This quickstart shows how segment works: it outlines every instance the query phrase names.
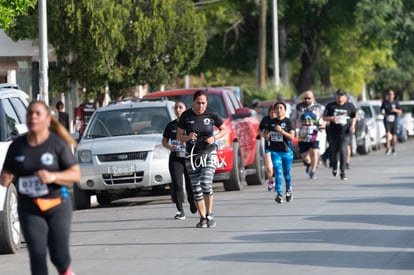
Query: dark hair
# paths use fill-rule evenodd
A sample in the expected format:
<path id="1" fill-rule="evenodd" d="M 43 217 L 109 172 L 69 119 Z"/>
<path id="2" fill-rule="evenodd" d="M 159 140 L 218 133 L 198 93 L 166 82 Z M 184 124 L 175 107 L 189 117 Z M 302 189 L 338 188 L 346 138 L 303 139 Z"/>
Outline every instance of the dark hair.
<path id="1" fill-rule="evenodd" d="M 206 92 L 202 90 L 199 90 L 195 91 L 195 92 L 193 96 L 193 101 L 195 101 L 198 97 L 203 96 L 205 96 L 208 102 L 208 97 L 206 93 L 204 93 Z"/>
<path id="2" fill-rule="evenodd" d="M 64 106 L 63 102 L 62 101 L 58 101 L 55 106 L 57 106 L 55 107 L 59 110 L 58 111 L 62 109 Z"/>
<path id="3" fill-rule="evenodd" d="M 286 111 L 287 108 L 285 103 L 281 101 L 276 102 L 273 106 L 273 109 L 276 109 L 276 106 L 279 105 L 283 105 L 283 106 Z"/>

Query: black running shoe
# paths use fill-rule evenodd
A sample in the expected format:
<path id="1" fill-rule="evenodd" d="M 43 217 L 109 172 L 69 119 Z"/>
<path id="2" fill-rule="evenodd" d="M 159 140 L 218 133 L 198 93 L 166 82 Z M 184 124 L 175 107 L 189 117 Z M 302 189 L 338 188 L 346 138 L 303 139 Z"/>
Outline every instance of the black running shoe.
<path id="1" fill-rule="evenodd" d="M 348 179 L 345 174 L 346 173 L 341 173 L 340 176 L 341 180 L 346 180 L 344 181 L 348 180 Z"/>
<path id="2" fill-rule="evenodd" d="M 206 228 L 207 226 L 207 219 L 205 218 L 200 218 L 200 220 L 196 225 L 197 228 Z"/>
<path id="3" fill-rule="evenodd" d="M 287 191 L 286 194 L 286 200 L 287 202 L 291 202 L 293 200 L 292 189 L 291 189 Z"/>
<path id="4" fill-rule="evenodd" d="M 350 170 L 348 169 L 350 169 L 350 164 L 348 163 L 346 163 L 346 169 Z"/>
<path id="5" fill-rule="evenodd" d="M 337 170 L 335 169 L 332 170 L 332 174 L 335 178 L 337 175 Z"/>
<path id="6" fill-rule="evenodd" d="M 175 216 L 175 219 L 180 220 L 182 220 L 186 218 L 184 211 L 178 211 Z"/>
<path id="7" fill-rule="evenodd" d="M 216 223 L 212 214 L 207 214 L 206 218 L 207 220 L 207 227 L 212 228 L 214 228 L 216 225 Z"/>
<path id="8" fill-rule="evenodd" d="M 280 194 L 278 194 L 275 199 L 276 202 L 279 203 L 283 203 L 283 196 Z"/>

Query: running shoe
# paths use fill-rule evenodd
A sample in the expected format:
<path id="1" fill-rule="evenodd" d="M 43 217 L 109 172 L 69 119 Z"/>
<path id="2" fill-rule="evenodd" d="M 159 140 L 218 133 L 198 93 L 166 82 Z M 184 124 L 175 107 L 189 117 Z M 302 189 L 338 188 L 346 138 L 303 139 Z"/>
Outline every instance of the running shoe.
<path id="1" fill-rule="evenodd" d="M 212 214 L 207 214 L 206 218 L 207 220 L 207 227 L 212 228 L 214 228 L 216 225 L 216 223 Z"/>
<path id="2" fill-rule="evenodd" d="M 276 202 L 279 203 L 283 203 L 283 196 L 280 194 L 278 194 L 275 199 Z"/>
<path id="3" fill-rule="evenodd" d="M 200 220 L 196 225 L 197 228 L 206 228 L 207 226 L 207 219 L 205 218 L 200 218 Z"/>
<path id="4" fill-rule="evenodd" d="M 392 149 L 391 154 L 394 156 L 398 155 L 397 154 L 395 150 L 396 149 Z"/>
<path id="5" fill-rule="evenodd" d="M 184 212 L 185 211 L 177 211 L 177 212 L 174 218 L 178 220 L 182 220 L 186 218 Z"/>
<path id="6" fill-rule="evenodd" d="M 291 202 L 293 200 L 292 189 L 291 189 L 287 191 L 286 194 L 286 200 L 287 202 Z"/>
<path id="7" fill-rule="evenodd" d="M 317 179 L 316 173 L 314 172 L 310 172 L 309 174 L 309 178 L 312 179 Z"/>
<path id="8" fill-rule="evenodd" d="M 391 155 L 392 151 L 391 153 L 391 149 L 387 148 L 385 154 L 387 155 Z"/>
<path id="9" fill-rule="evenodd" d="M 348 179 L 345 174 L 346 173 L 341 173 L 340 176 L 341 180 L 345 180 L 344 181 L 348 180 Z"/>
<path id="10" fill-rule="evenodd" d="M 69 268 L 65 271 L 67 272 L 61 273 L 59 274 L 61 275 L 77 275 Z"/>
<path id="11" fill-rule="evenodd" d="M 190 210 L 192 214 L 198 213 L 197 212 L 197 207 L 194 201 L 190 203 Z"/>
<path id="12" fill-rule="evenodd" d="M 346 169 L 349 169 L 347 170 L 351 169 L 350 166 L 350 164 L 348 163 L 346 163 Z"/>
<path id="13" fill-rule="evenodd" d="M 337 170 L 335 169 L 332 170 L 332 174 L 335 178 L 337 175 Z"/>
<path id="14" fill-rule="evenodd" d="M 310 164 L 306 164 L 306 171 L 305 169 L 307 175 L 308 174 L 311 172 L 311 165 Z"/>
<path id="15" fill-rule="evenodd" d="M 268 191 L 272 191 L 274 186 L 274 185 L 273 181 L 269 181 L 268 184 Z"/>

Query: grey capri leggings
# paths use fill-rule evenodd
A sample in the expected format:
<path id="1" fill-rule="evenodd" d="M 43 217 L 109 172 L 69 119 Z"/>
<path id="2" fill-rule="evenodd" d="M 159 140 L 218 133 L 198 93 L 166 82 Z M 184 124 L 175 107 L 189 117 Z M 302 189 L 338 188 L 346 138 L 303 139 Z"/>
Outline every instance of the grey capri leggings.
<path id="1" fill-rule="evenodd" d="M 212 185 L 215 172 L 217 165 L 217 154 L 215 150 L 208 153 L 204 153 L 193 155 L 186 159 L 186 165 L 187 171 L 189 175 L 192 187 L 194 198 L 196 201 L 200 201 L 206 196 L 210 196 L 213 194 L 213 190 Z"/>

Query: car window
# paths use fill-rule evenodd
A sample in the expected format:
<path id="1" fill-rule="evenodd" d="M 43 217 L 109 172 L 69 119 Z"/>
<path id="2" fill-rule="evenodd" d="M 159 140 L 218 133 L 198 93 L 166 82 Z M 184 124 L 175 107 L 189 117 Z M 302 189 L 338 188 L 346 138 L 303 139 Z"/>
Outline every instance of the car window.
<path id="1" fill-rule="evenodd" d="M 167 123 L 171 121 L 171 117 L 166 107 L 151 107 L 147 108 L 136 108 L 97 112 L 90 122 L 90 126 L 85 133 L 85 139 L 108 137 L 112 136 L 135 135 L 139 134 L 162 133 Z"/>
<path id="2" fill-rule="evenodd" d="M 9 133 L 14 129 L 17 124 L 21 124 L 22 122 L 16 112 L 11 103 L 9 99 L 7 99 L 7 98 L 3 100 L 3 106 L 4 110 Z"/>
<path id="3" fill-rule="evenodd" d="M 233 93 L 224 93 L 225 99 L 228 103 L 227 105 L 229 109 L 230 113 L 230 114 L 234 115 L 236 113 L 236 109 L 243 107 L 239 105 L 237 100 Z"/>
<path id="4" fill-rule="evenodd" d="M 401 109 L 403 113 L 411 113 L 412 109 L 413 111 L 414 105 L 414 104 L 400 104 Z"/>
<path id="5" fill-rule="evenodd" d="M 365 117 L 368 118 L 372 118 L 373 116 L 373 115 L 369 106 L 362 105 L 361 108 L 365 113 Z"/>
<path id="6" fill-rule="evenodd" d="M 10 100 L 19 118 L 21 124 L 26 124 L 26 120 L 27 102 L 23 102 L 21 98 L 15 97 L 11 98 L 10 99 Z"/>
<path id="7" fill-rule="evenodd" d="M 220 117 L 225 118 L 227 118 L 228 117 L 224 104 L 223 100 L 220 94 L 208 94 L 208 108 L 212 110 L 217 113 Z"/>

